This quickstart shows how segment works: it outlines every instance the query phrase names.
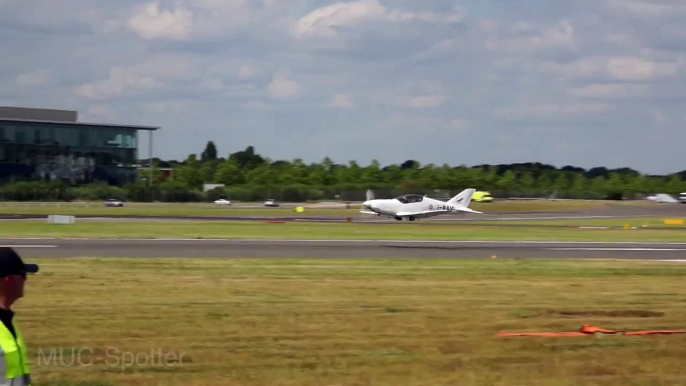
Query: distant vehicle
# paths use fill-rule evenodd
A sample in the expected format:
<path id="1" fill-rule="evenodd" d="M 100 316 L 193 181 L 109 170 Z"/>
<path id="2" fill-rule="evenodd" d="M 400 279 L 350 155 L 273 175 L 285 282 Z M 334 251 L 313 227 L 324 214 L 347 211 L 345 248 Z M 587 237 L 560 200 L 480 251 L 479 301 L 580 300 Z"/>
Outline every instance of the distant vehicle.
<path id="1" fill-rule="evenodd" d="M 228 200 L 221 198 L 223 199 L 219 199 L 213 202 L 216 204 L 219 205 L 230 205 L 232 204 L 230 200 Z"/>
<path id="2" fill-rule="evenodd" d="M 646 198 L 649 202 L 650 201 L 658 203 L 673 203 L 682 202 L 683 192 L 679 197 L 679 199 L 676 199 L 672 196 L 668 194 L 659 194 L 651 195 Z"/>
<path id="3" fill-rule="evenodd" d="M 686 204 L 686 192 L 683 192 L 679 194 L 678 201 L 683 204 Z"/>
<path id="4" fill-rule="evenodd" d="M 476 191 L 471 199 L 476 202 L 492 202 L 493 198 L 490 192 L 484 191 Z"/>
<path id="5" fill-rule="evenodd" d="M 265 206 L 270 207 L 279 207 L 280 205 L 278 201 L 274 199 L 268 199 L 264 204 Z"/>
<path id="6" fill-rule="evenodd" d="M 104 202 L 104 206 L 109 207 L 122 207 L 124 206 L 122 201 L 117 199 L 108 199 Z"/>

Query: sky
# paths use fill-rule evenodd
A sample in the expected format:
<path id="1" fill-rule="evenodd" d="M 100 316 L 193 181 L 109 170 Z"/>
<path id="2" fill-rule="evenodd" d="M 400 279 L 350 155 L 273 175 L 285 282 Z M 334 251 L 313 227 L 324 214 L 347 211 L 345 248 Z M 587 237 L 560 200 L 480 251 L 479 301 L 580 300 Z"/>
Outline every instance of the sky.
<path id="1" fill-rule="evenodd" d="M 208 141 L 214 141 L 221 157 L 253 145 L 258 153 L 273 159 L 319 162 L 326 156 L 341 164 L 353 160 L 365 166 L 375 158 L 383 165 L 414 159 L 423 164 L 465 165 L 534 162 L 585 167 L 630 167 L 645 173 L 670 173 L 686 169 L 686 23 L 686 2 L 677 0 L 369 0 L 347 1 L 303 0 L 173 0 L 145 1 L 123 0 L 0 0 L 0 38 L 3 55 L 0 65 L 0 105 L 78 110 L 80 121 L 161 126 L 154 136 L 154 156 L 182 161 L 191 153 L 200 154 Z M 148 157 L 147 133 L 141 132 L 139 157 Z"/>

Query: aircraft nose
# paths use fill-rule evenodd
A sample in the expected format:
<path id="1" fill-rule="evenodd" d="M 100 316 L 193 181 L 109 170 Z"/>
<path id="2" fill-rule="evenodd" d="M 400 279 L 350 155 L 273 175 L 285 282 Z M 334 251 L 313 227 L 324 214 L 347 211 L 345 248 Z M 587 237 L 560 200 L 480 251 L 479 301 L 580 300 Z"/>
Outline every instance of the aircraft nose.
<path id="1" fill-rule="evenodd" d="M 364 201 L 362 205 L 364 206 L 362 207 L 366 207 L 369 208 L 371 205 L 370 201 Z"/>

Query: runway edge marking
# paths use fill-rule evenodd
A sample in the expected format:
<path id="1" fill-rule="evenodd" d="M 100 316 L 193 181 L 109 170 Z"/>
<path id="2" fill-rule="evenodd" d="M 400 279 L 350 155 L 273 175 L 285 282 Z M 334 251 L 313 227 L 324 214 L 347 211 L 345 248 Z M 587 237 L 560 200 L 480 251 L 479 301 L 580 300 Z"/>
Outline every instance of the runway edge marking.
<path id="1" fill-rule="evenodd" d="M 686 248 L 628 248 L 630 247 L 622 248 L 604 248 L 580 247 L 574 248 L 570 247 L 568 248 L 547 248 L 547 250 L 560 251 L 681 251 L 686 252 Z"/>
<path id="2" fill-rule="evenodd" d="M 18 244 L 14 245 L 0 245 L 0 247 L 11 248 L 55 248 L 59 247 L 57 245 L 37 244 L 33 245 L 31 244 Z"/>

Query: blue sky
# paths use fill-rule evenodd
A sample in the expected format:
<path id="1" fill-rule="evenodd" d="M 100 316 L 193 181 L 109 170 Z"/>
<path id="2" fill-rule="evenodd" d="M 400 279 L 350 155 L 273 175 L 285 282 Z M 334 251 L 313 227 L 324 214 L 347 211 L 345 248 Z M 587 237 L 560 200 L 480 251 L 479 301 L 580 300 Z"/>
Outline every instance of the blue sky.
<path id="1" fill-rule="evenodd" d="M 684 153 L 686 109 L 686 2 L 666 0 L 493 1 L 383 0 L 335 1 L 315 0 L 185 0 L 161 1 L 106 0 L 0 0 L 0 35 L 4 53 L 0 66 L 0 105 L 77 109 L 81 120 L 163 126 L 155 135 L 155 156 L 183 160 L 190 152 L 200 153 L 208 140 L 214 140 L 222 157 L 253 144 L 259 153 L 274 159 L 299 159 L 316 162 L 328 155 L 337 162 L 379 160 L 383 166 L 413 158 L 424 164 L 462 164 L 544 162 L 556 165 L 631 167 L 646 173 L 668 173 L 686 169 Z M 140 157 L 147 157 L 147 136 L 142 136 Z"/>

